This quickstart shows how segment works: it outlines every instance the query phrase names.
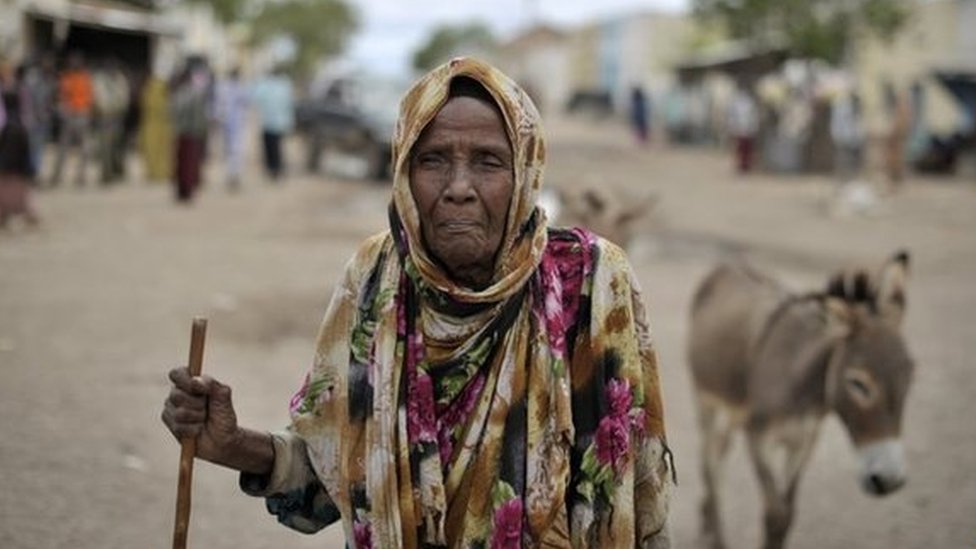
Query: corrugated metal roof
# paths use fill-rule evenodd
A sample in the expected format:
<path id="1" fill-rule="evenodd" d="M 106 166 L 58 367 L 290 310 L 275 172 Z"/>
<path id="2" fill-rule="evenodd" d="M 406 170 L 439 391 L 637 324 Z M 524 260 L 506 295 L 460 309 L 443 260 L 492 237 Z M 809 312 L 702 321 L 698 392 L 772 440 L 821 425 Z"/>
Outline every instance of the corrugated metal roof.
<path id="1" fill-rule="evenodd" d="M 160 35 L 178 36 L 182 34 L 181 27 L 167 17 L 154 10 L 137 7 L 136 3 L 157 3 L 152 0 L 137 0 L 127 4 L 103 2 L 64 2 L 38 1 L 28 2 L 24 7 L 25 12 L 36 16 L 86 25 L 121 31 L 142 32 Z"/>

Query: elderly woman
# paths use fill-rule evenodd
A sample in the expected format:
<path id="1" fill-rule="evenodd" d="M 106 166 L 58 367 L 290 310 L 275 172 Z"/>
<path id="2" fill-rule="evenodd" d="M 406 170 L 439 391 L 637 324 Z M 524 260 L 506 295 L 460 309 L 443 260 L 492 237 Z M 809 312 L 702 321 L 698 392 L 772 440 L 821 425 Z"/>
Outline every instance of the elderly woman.
<path id="1" fill-rule="evenodd" d="M 172 387 L 162 418 L 176 436 L 197 436 L 198 457 L 241 471 L 242 490 L 267 499 L 267 508 L 288 526 L 309 533 L 341 519 L 348 544 L 354 547 L 668 547 L 666 521 L 673 468 L 666 444 L 656 360 L 635 278 L 620 248 L 583 230 L 550 229 L 537 202 L 546 157 L 538 114 L 527 95 L 496 69 L 474 59 L 456 59 L 423 76 L 403 99 L 393 147 L 395 177 L 389 230 L 367 240 L 351 261 L 326 313 L 313 366 L 290 405 L 292 424 L 286 431 L 269 433 L 238 427 L 227 386 L 209 377 L 191 378 L 184 367 L 171 371 Z"/>

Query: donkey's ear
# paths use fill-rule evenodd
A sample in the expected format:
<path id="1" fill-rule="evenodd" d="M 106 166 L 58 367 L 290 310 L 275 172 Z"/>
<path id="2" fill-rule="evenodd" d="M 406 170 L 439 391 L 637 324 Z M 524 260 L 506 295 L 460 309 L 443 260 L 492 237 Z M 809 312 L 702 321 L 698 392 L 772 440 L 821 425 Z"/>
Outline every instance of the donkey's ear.
<path id="1" fill-rule="evenodd" d="M 581 199 L 584 205 L 589 208 L 590 212 L 596 215 L 600 215 L 609 207 L 607 195 L 603 192 L 595 188 L 586 188 L 581 195 Z"/>
<path id="2" fill-rule="evenodd" d="M 566 189 L 560 188 L 558 191 L 561 204 L 570 218 L 576 223 L 581 223 L 585 225 L 593 216 L 592 208 L 584 197 L 584 193 L 578 189 Z"/>
<path id="3" fill-rule="evenodd" d="M 875 303 L 875 292 L 871 285 L 871 277 L 866 271 L 858 269 L 849 269 L 834 274 L 829 280 L 826 289 L 826 295 L 843 300 L 851 304 L 859 304 L 871 306 Z"/>
<path id="4" fill-rule="evenodd" d="M 646 216 L 656 207 L 658 200 L 657 195 L 651 194 L 630 204 L 622 206 L 616 220 L 617 224 L 622 225 L 628 225 Z"/>
<path id="5" fill-rule="evenodd" d="M 900 327 L 907 304 L 907 298 L 906 294 L 910 260 L 908 252 L 901 250 L 895 254 L 883 265 L 877 280 L 876 298 L 878 311 L 881 317 L 893 327 Z"/>
<path id="6" fill-rule="evenodd" d="M 823 301 L 823 308 L 827 334 L 831 338 L 844 338 L 852 332 L 855 320 L 855 315 L 852 309 L 852 305 L 842 298 L 827 296 Z"/>

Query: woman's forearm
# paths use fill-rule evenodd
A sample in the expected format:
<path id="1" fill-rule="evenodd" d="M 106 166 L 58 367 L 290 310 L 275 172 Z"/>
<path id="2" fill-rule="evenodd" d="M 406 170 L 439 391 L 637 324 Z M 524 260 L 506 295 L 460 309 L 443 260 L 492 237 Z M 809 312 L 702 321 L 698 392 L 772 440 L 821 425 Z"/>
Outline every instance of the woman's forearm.
<path id="1" fill-rule="evenodd" d="M 267 432 L 240 428 L 235 442 L 231 445 L 220 455 L 208 460 L 212 462 L 238 471 L 262 475 L 268 474 L 274 469 L 275 453 L 271 435 Z"/>

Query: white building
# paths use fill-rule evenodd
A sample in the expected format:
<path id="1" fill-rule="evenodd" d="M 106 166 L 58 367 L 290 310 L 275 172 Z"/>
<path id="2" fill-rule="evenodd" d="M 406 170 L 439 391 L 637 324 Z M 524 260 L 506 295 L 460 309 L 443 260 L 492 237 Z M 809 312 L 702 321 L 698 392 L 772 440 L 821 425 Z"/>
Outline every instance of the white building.
<path id="1" fill-rule="evenodd" d="M 500 48 L 498 63 L 505 71 L 535 93 L 542 109 L 552 112 L 565 108 L 573 96 L 580 93 L 605 97 L 617 113 L 627 112 L 629 95 L 633 86 L 642 86 L 650 96 L 662 95 L 673 80 L 673 67 L 687 50 L 694 26 L 689 16 L 678 14 L 648 13 L 633 13 L 628 15 L 592 23 L 574 29 L 558 30 L 542 25 L 534 27 L 515 37 Z"/>
<path id="2" fill-rule="evenodd" d="M 501 46 L 495 54 L 495 60 L 502 69 L 528 92 L 542 113 L 556 113 L 565 106 L 572 90 L 570 78 L 570 60 L 567 35 L 551 27 L 540 25 L 527 30 Z"/>
<path id="3" fill-rule="evenodd" d="M 951 132 L 958 128 L 967 116 L 973 117 L 976 113 L 966 114 L 963 107 L 936 78 L 936 72 L 976 75 L 976 0 L 916 0 L 910 4 L 913 10 L 903 30 L 890 42 L 875 38 L 860 44 L 853 57 L 851 68 L 874 124 L 883 125 L 885 114 L 883 106 L 883 86 L 890 83 L 898 93 L 907 93 L 911 86 L 917 85 L 924 97 L 924 105 L 917 105 L 928 129 L 940 133 Z"/>

